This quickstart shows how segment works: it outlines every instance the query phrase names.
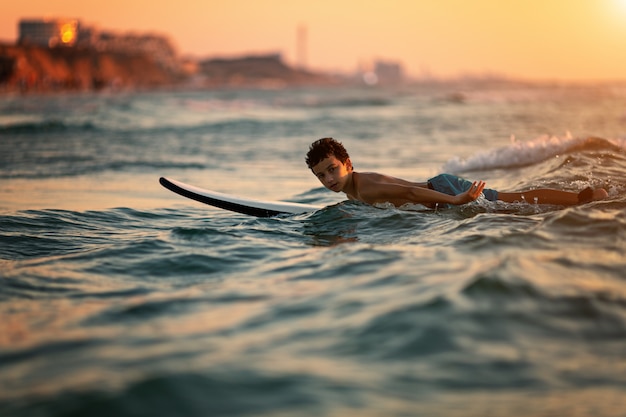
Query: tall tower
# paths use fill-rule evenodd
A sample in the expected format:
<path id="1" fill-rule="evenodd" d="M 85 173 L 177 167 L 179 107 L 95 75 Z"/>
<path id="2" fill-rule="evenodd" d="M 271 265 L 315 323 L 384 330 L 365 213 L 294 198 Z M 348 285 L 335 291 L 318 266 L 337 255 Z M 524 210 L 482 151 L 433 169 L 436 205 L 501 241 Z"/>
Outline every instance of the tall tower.
<path id="1" fill-rule="evenodd" d="M 304 24 L 300 24 L 297 29 L 297 43 L 296 47 L 297 55 L 297 65 L 299 69 L 304 70 L 307 68 L 307 28 Z"/>

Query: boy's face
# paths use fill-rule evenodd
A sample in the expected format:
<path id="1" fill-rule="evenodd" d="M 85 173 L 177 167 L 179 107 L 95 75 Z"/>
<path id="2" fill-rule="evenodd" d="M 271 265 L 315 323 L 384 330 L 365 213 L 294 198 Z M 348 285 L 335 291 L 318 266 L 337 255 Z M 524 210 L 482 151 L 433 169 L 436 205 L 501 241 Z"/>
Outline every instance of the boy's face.
<path id="1" fill-rule="evenodd" d="M 334 156 L 329 156 L 318 163 L 317 165 L 313 166 L 312 171 L 314 174 L 326 188 L 335 192 L 339 192 L 343 190 L 349 178 L 349 174 L 353 171 L 350 159 L 343 163 Z"/>

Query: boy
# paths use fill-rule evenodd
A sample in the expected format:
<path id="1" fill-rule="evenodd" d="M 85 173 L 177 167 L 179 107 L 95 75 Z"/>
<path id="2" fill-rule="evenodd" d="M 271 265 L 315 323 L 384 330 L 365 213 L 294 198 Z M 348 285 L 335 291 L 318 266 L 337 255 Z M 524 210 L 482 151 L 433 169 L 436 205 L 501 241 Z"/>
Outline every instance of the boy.
<path id="1" fill-rule="evenodd" d="M 461 205 L 475 200 L 483 193 L 489 201 L 517 202 L 526 201 L 537 204 L 574 205 L 608 197 L 607 192 L 602 188 L 594 190 L 588 188 L 578 193 L 549 189 L 538 189 L 521 192 L 505 193 L 490 189 L 486 189 L 483 181 L 471 182 L 449 174 L 441 174 L 423 183 L 412 182 L 376 173 L 358 173 L 354 171 L 349 155 L 341 143 L 331 138 L 324 138 L 316 141 L 311 145 L 306 156 L 307 165 L 326 188 L 336 192 L 344 192 L 350 200 L 356 200 L 370 204 L 385 203 L 389 202 L 398 207 L 408 203 L 425 205 L 431 207 L 441 204 Z"/>

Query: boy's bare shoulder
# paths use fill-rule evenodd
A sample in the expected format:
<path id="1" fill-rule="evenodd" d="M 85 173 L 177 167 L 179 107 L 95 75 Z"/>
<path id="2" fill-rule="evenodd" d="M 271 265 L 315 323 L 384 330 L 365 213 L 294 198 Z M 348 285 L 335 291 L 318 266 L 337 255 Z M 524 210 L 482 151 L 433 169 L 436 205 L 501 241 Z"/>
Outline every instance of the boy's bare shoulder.
<path id="1" fill-rule="evenodd" d="M 374 183 L 382 185 L 387 184 L 410 185 L 418 185 L 411 182 L 402 179 L 379 173 L 375 172 L 366 172 L 364 173 L 358 173 L 359 178 L 362 182 L 366 182 L 371 184 Z"/>
<path id="2" fill-rule="evenodd" d="M 363 181 L 372 182 L 387 182 L 389 181 L 391 177 L 387 176 L 386 175 L 374 172 L 360 172 L 356 174 L 359 176 L 359 180 Z"/>

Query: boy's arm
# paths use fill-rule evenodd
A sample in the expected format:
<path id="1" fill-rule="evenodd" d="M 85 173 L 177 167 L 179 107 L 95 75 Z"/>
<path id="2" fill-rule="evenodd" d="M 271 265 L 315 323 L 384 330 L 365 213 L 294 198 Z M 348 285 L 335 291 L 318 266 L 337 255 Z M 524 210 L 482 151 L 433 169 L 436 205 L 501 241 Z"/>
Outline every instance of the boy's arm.
<path id="1" fill-rule="evenodd" d="M 465 204 L 475 200 L 480 196 L 485 186 L 483 181 L 474 182 L 468 190 L 458 195 L 453 196 L 422 187 L 393 183 L 370 181 L 364 181 L 359 188 L 359 196 L 366 202 L 371 204 L 387 202 L 391 202 L 397 205 L 408 203 L 426 204 L 435 203 L 439 203 L 457 205 Z"/>
<path id="2" fill-rule="evenodd" d="M 455 204 L 465 204 L 476 200 L 482 193 L 485 187 L 486 183 L 483 181 L 474 181 L 471 187 L 466 191 L 462 193 L 455 196 L 458 202 Z"/>

